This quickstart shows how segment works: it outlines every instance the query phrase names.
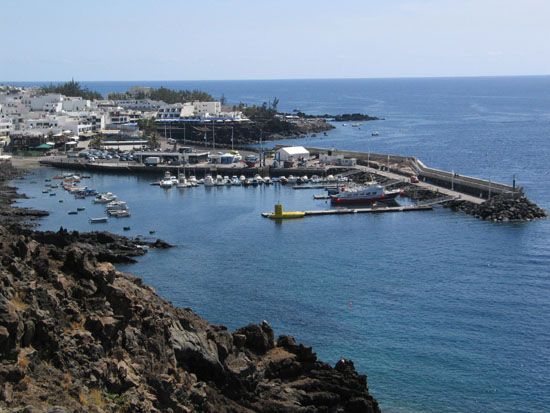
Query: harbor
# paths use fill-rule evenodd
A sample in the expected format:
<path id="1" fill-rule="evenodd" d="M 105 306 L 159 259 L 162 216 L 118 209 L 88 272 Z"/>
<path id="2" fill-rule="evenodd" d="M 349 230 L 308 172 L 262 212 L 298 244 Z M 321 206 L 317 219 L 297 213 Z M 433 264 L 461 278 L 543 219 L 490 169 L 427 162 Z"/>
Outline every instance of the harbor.
<path id="1" fill-rule="evenodd" d="M 289 183 L 294 190 L 324 189 L 328 191 L 337 189 L 340 182 L 349 182 L 353 186 L 364 182 L 365 177 L 374 182 L 382 182 L 386 187 L 401 188 L 412 198 L 421 191 L 425 205 L 414 206 L 391 205 L 381 204 L 385 209 L 378 207 L 376 212 L 402 212 L 425 211 L 430 200 L 432 205 L 460 205 L 461 210 L 468 212 L 472 208 L 466 208 L 462 205 L 480 206 L 494 196 L 523 199 L 523 188 L 514 182 L 510 185 L 428 167 L 418 158 L 399 155 L 331 150 L 313 147 L 299 149 L 277 146 L 267 154 L 248 152 L 246 163 L 239 155 L 226 154 L 232 158 L 228 164 L 219 164 L 210 152 L 196 152 L 204 155 L 203 161 L 192 165 L 180 164 L 181 158 L 178 152 L 160 152 L 161 156 L 151 157 L 155 152 L 139 154 L 133 161 L 107 160 L 90 162 L 84 159 L 63 157 L 53 157 L 40 160 L 42 165 L 82 172 L 83 171 L 151 176 L 165 176 L 161 180 L 151 183 L 166 188 L 174 187 L 183 188 L 200 185 L 209 186 L 252 186 Z M 301 166 L 282 164 L 278 155 L 283 151 L 298 151 Z M 319 212 L 308 209 L 304 216 L 357 213 L 355 209 L 343 212 L 336 210 L 329 212 Z M 492 220 L 518 219 L 519 215 L 501 214 L 497 210 Z M 313 200 L 331 200 L 330 195 L 314 194 Z M 366 207 L 365 211 L 374 212 L 374 208 Z M 151 159 L 155 160 L 153 166 L 147 161 Z M 179 160 L 177 165 L 172 164 L 174 160 Z M 185 154 L 193 153 L 186 149 Z"/>

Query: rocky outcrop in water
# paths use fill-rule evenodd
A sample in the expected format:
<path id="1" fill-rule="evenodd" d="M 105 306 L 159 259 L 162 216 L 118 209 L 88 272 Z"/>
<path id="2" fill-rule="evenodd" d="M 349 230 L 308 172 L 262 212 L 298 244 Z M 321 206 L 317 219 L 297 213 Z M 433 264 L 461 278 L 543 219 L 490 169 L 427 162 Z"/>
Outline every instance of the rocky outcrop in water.
<path id="1" fill-rule="evenodd" d="M 177 308 L 161 298 L 138 278 L 118 272 L 111 262 L 124 262 L 136 253 L 135 242 L 107 233 L 41 232 L 0 225 L 0 411 L 51 412 L 193 412 L 380 412 L 377 403 L 368 392 L 366 376 L 357 373 L 351 361 L 341 359 L 334 368 L 319 360 L 311 349 L 286 336 L 276 338 L 269 323 L 252 324 L 232 332 L 223 326 L 211 325 L 189 309 Z"/>
<path id="2" fill-rule="evenodd" d="M 483 203 L 478 205 L 463 201 L 453 201 L 448 205 L 454 210 L 462 211 L 480 219 L 498 222 L 521 221 L 528 221 L 539 218 L 543 218 L 547 216 L 546 211 L 527 199 L 527 198 L 521 195 L 512 196 L 508 195 L 497 195 Z"/>

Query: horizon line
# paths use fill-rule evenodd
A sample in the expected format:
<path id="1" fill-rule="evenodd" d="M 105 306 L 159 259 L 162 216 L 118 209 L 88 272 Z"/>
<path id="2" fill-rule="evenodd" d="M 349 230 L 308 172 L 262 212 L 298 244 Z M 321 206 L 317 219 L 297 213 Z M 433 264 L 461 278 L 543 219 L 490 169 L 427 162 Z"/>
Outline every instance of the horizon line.
<path id="1" fill-rule="evenodd" d="M 129 79 L 89 80 L 75 80 L 78 82 L 209 82 L 232 81 L 236 82 L 243 81 L 296 81 L 319 80 L 395 80 L 418 79 L 463 79 L 484 78 L 541 77 L 550 77 L 550 74 L 522 74 L 500 75 L 447 75 L 425 76 L 409 76 L 365 77 L 337 77 L 287 78 L 260 78 L 238 79 L 146 79 L 139 79 L 135 80 Z M 58 83 L 71 81 L 71 79 L 60 80 L 0 80 L 0 85 L 6 85 L 12 83 L 36 83 L 43 82 Z M 72 80 L 76 79 L 72 76 Z"/>

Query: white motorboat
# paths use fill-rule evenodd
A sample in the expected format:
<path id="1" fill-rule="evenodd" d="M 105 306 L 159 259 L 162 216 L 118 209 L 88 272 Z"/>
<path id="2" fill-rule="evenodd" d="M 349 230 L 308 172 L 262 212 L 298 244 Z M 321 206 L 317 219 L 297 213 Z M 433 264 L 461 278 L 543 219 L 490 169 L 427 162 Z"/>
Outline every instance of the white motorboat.
<path id="1" fill-rule="evenodd" d="M 264 183 L 264 179 L 258 174 L 256 174 L 253 179 L 253 183 L 255 180 L 257 183 L 258 184 L 262 184 Z"/>
<path id="2" fill-rule="evenodd" d="M 217 175 L 216 177 L 215 184 L 217 186 L 222 186 L 226 183 L 224 183 L 224 179 L 221 175 Z"/>
<path id="3" fill-rule="evenodd" d="M 104 192 L 106 193 L 101 193 L 96 196 L 93 201 L 95 203 L 107 204 L 108 203 L 116 200 L 118 198 L 113 193 L 109 192 Z"/>
<path id="4" fill-rule="evenodd" d="M 269 185 L 272 184 L 272 181 L 270 177 L 268 176 L 266 177 L 265 178 L 264 176 L 263 181 L 265 185 Z"/>
<path id="5" fill-rule="evenodd" d="M 211 175 L 207 175 L 204 179 L 204 183 L 203 181 L 205 187 L 212 187 L 216 185 L 215 181 L 214 180 Z"/>
<path id="6" fill-rule="evenodd" d="M 224 185 L 228 186 L 231 185 L 231 180 L 228 176 L 224 176 L 223 179 Z"/>
<path id="7" fill-rule="evenodd" d="M 245 183 L 243 182 L 247 179 L 246 178 L 244 175 L 240 175 L 239 180 L 242 182 L 240 183 Z"/>
<path id="8" fill-rule="evenodd" d="M 107 211 L 122 210 L 127 210 L 128 208 L 127 203 L 123 201 L 111 201 L 106 205 L 106 209 Z"/>
<path id="9" fill-rule="evenodd" d="M 241 184 L 241 180 L 236 176 L 232 176 L 231 181 L 231 185 L 234 186 L 240 186 Z"/>

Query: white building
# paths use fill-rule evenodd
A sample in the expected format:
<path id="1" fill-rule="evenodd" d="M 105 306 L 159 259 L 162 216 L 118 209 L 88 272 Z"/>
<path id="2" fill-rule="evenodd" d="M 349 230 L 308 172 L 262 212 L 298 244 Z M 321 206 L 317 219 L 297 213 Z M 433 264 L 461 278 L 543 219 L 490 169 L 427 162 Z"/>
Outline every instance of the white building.
<path id="1" fill-rule="evenodd" d="M 216 117 L 220 116 L 221 110 L 221 104 L 219 101 L 205 102 L 194 101 L 193 103 L 194 109 L 194 113 L 196 117 Z"/>
<path id="2" fill-rule="evenodd" d="M 62 101 L 62 110 L 68 112 L 72 112 L 89 110 L 91 106 L 90 100 L 85 100 L 80 97 L 65 97 Z"/>
<path id="3" fill-rule="evenodd" d="M 124 109 L 136 110 L 147 111 L 156 111 L 158 110 L 166 105 L 164 102 L 156 101 L 149 99 L 126 99 L 124 100 L 114 100 L 114 103 L 118 106 Z"/>
<path id="4" fill-rule="evenodd" d="M 183 108 L 184 105 L 180 103 L 175 103 L 177 104 L 167 105 L 158 109 L 156 117 L 158 119 L 180 119 Z"/>
<path id="5" fill-rule="evenodd" d="M 292 147 L 283 147 L 276 151 L 275 158 L 278 161 L 282 162 L 286 161 L 290 161 L 307 160 L 310 156 L 310 152 L 302 146 L 296 146 Z"/>
<path id="6" fill-rule="evenodd" d="M 28 105 L 31 111 L 36 111 L 57 112 L 62 110 L 63 95 L 51 93 L 52 94 L 47 94 L 36 96 L 31 97 L 27 99 L 23 99 L 24 103 Z"/>

